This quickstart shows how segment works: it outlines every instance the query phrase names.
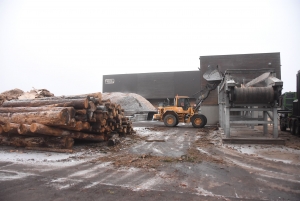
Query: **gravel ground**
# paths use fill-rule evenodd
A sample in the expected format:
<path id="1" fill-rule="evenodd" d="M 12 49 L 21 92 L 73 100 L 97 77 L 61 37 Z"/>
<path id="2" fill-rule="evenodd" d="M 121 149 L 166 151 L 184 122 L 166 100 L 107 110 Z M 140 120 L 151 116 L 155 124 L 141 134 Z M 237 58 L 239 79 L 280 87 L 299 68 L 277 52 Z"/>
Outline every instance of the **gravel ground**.
<path id="1" fill-rule="evenodd" d="M 299 200 L 300 194 L 300 178 L 299 174 L 300 166 L 300 150 L 288 146 L 278 145 L 234 145 L 222 144 L 221 130 L 214 126 L 197 129 L 187 124 L 180 124 L 176 127 L 170 128 L 165 127 L 162 122 L 133 122 L 136 133 L 123 138 L 119 145 L 112 147 L 107 147 L 105 143 L 85 143 L 75 144 L 75 153 L 70 154 L 32 151 L 21 149 L 16 150 L 9 147 L 0 147 L 0 198 L 6 200 L 59 200 L 207 200 Z M 279 136 L 295 142 L 298 138 L 287 132 L 279 132 Z"/>

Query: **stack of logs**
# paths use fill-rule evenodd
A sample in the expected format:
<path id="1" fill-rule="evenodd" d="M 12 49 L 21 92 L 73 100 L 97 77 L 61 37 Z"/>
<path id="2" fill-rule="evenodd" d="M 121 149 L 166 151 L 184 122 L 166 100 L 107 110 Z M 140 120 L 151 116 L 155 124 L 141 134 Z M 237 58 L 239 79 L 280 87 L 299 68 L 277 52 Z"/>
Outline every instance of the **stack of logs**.
<path id="1" fill-rule="evenodd" d="M 4 145 L 19 146 L 25 147 L 31 149 L 47 150 L 51 151 L 60 150 L 63 152 L 72 149 L 74 143 L 74 139 L 94 141 L 107 141 L 115 134 L 131 134 L 133 130 L 132 125 L 128 118 L 124 116 L 124 111 L 121 106 L 110 102 L 110 100 L 102 100 L 102 93 L 97 93 L 73 96 L 51 97 L 33 99 L 5 101 L 0 108 L 0 144 Z"/>

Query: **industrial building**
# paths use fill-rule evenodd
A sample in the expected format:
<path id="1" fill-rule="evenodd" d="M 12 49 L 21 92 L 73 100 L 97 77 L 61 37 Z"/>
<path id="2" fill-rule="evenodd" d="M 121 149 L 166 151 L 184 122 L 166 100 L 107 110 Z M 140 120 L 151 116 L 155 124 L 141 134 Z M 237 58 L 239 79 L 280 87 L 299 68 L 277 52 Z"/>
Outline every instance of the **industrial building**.
<path id="1" fill-rule="evenodd" d="M 162 102 L 166 102 L 167 98 L 171 100 L 177 95 L 183 95 L 191 97 L 195 96 L 191 101 L 192 103 L 199 94 L 195 94 L 205 87 L 207 81 L 203 79 L 203 75 L 207 70 L 209 66 L 218 66 L 219 71 L 224 72 L 230 69 L 249 69 L 247 70 L 256 69 L 274 69 L 277 78 L 281 79 L 281 70 L 280 55 L 279 51 L 274 53 L 239 54 L 227 55 L 200 56 L 200 70 L 191 71 L 169 72 L 146 73 L 136 74 L 126 74 L 104 75 L 103 78 L 103 92 L 113 92 L 136 93 L 141 95 L 151 102 L 155 107 L 159 106 Z M 206 116 L 208 120 L 207 124 L 216 124 L 219 120 L 218 95 L 217 90 L 213 90 L 210 94 L 208 98 L 202 103 L 201 112 Z M 260 75 L 259 71 L 256 76 L 256 73 L 250 75 L 246 74 L 241 76 L 243 81 L 246 82 Z"/>
<path id="2" fill-rule="evenodd" d="M 140 95 L 144 97 L 156 107 L 158 107 L 160 103 L 166 102 L 168 97 L 171 101 L 177 95 L 183 95 L 191 97 L 200 90 L 200 73 L 199 69 L 194 71 L 166 72 L 153 73 L 131 74 L 103 75 L 103 92 L 114 92 L 135 93 Z"/>

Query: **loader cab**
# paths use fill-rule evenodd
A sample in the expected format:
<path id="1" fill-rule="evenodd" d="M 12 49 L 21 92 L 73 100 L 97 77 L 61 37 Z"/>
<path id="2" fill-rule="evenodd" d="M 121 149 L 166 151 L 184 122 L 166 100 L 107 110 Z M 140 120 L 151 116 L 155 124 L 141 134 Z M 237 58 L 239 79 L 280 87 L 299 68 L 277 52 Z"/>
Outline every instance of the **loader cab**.
<path id="1" fill-rule="evenodd" d="M 186 110 L 190 107 L 189 97 L 187 96 L 176 96 L 174 100 L 174 106 L 178 107 L 182 107 L 185 111 Z"/>

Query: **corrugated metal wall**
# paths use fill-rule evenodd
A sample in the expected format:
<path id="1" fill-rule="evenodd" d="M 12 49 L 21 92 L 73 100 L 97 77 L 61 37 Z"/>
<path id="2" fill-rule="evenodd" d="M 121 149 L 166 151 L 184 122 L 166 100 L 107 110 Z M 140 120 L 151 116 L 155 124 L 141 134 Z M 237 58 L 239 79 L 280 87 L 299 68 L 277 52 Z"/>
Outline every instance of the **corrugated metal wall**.
<path id="1" fill-rule="evenodd" d="M 115 92 L 136 93 L 141 95 L 147 99 L 160 99 L 173 98 L 176 94 L 180 95 L 191 96 L 200 90 L 200 73 L 199 69 L 194 71 L 167 72 L 153 73 L 131 74 L 103 75 L 103 92 Z"/>
<path id="2" fill-rule="evenodd" d="M 203 74 L 206 72 L 209 65 L 214 66 L 218 65 L 221 72 L 225 72 L 228 69 L 255 69 L 270 68 L 274 68 L 276 73 L 277 78 L 281 79 L 281 70 L 280 57 L 280 53 L 261 53 L 259 54 L 247 54 L 227 55 L 205 56 L 200 56 L 200 64 L 201 88 L 204 88 L 207 82 L 203 78 Z M 203 102 L 203 105 L 217 105 L 218 101 L 217 90 L 213 90 L 210 94 L 208 98 Z M 242 75 L 244 79 L 252 79 L 260 75 L 261 73 L 258 74 Z M 271 65 L 267 64 L 271 63 Z"/>

